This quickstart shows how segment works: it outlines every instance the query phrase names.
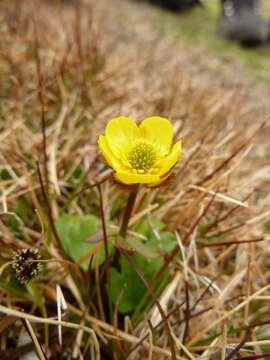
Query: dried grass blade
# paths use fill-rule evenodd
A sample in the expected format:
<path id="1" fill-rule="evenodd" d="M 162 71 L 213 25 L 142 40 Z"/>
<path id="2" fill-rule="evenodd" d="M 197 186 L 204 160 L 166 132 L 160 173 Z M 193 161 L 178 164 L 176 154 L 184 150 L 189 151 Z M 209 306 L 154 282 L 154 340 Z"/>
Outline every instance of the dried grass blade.
<path id="1" fill-rule="evenodd" d="M 34 344 L 37 352 L 41 360 L 47 360 L 47 358 L 36 336 L 32 326 L 29 320 L 28 319 L 24 319 L 22 320 L 26 328 L 26 329 Z"/>
<path id="2" fill-rule="evenodd" d="M 236 346 L 234 350 L 224 359 L 227 360 L 231 360 L 238 352 L 244 345 L 248 340 L 249 339 L 251 334 L 250 335 L 250 331 L 247 331 L 240 343 Z"/>
<path id="3" fill-rule="evenodd" d="M 190 188 L 204 192 L 205 192 L 211 195 L 215 195 L 217 199 L 218 198 L 224 201 L 233 203 L 242 207 L 248 208 L 248 204 L 242 202 L 238 200 L 232 198 L 223 194 L 209 190 L 205 188 L 195 185 L 192 184 L 188 186 L 190 187 Z"/>
<path id="4" fill-rule="evenodd" d="M 199 186 L 206 182 L 210 179 L 223 168 L 241 151 L 250 143 L 253 139 L 262 129 L 266 123 L 268 119 L 264 121 L 255 131 L 245 142 L 235 149 L 229 157 L 220 164 L 222 165 L 219 166 L 203 179 L 197 184 Z"/>
<path id="5" fill-rule="evenodd" d="M 62 292 L 61 288 L 57 283 L 56 287 L 57 303 L 57 318 L 60 323 L 62 319 L 62 308 L 64 312 L 65 311 L 67 310 L 67 305 Z M 58 327 L 58 339 L 60 347 L 62 347 L 62 327 L 60 324 Z"/>
<path id="6" fill-rule="evenodd" d="M 214 321 L 209 325 L 205 328 L 199 331 L 198 335 L 192 338 L 188 344 L 188 346 L 189 346 L 195 343 L 206 333 L 218 324 L 227 318 L 228 318 L 233 314 L 239 310 L 246 305 L 246 303 L 250 302 L 260 294 L 269 289 L 270 285 L 266 285 L 250 296 L 250 297 L 239 304 L 231 310 L 218 318 L 218 319 Z"/>

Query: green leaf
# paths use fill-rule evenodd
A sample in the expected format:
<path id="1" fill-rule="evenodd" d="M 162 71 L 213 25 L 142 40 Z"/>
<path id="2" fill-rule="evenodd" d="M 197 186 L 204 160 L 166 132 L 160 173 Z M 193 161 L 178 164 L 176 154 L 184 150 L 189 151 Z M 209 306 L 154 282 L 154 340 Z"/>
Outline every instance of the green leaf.
<path id="1" fill-rule="evenodd" d="M 8 211 L 10 212 L 4 212 L 0 213 L 0 219 L 5 221 L 6 225 L 7 223 L 9 227 L 14 236 L 19 237 L 23 237 L 23 234 L 21 230 L 21 225 L 22 227 L 23 222 L 19 216 L 18 215 L 18 214 L 12 211 Z"/>
<path id="2" fill-rule="evenodd" d="M 169 232 L 161 232 L 160 235 L 160 242 L 162 249 L 166 252 L 164 253 L 168 253 L 172 252 L 177 244 L 177 241 L 175 235 Z"/>
<path id="3" fill-rule="evenodd" d="M 73 172 L 73 176 L 75 179 L 79 179 L 83 174 L 83 172 L 81 168 L 77 167 Z"/>
<path id="4" fill-rule="evenodd" d="M 127 238 L 126 240 L 129 245 L 138 253 L 149 259 L 154 258 L 160 257 L 160 255 L 158 252 L 154 251 L 149 247 L 143 244 L 141 240 L 137 240 L 139 239 L 132 237 L 134 238 Z"/>
<path id="5" fill-rule="evenodd" d="M 12 177 L 9 173 L 7 169 L 2 169 L 0 173 L 0 175 L 1 179 L 5 181 L 8 180 L 12 179 Z"/>
<path id="6" fill-rule="evenodd" d="M 120 258 L 120 271 L 116 270 L 115 268 L 111 268 L 110 273 L 111 286 L 110 289 L 110 297 L 113 303 L 115 304 L 120 294 L 123 287 L 126 286 L 124 293 L 120 302 L 118 309 L 120 313 L 125 314 L 133 311 L 144 295 L 146 293 L 147 289 L 139 276 L 125 258 Z M 136 254 L 131 257 L 133 261 L 148 281 L 150 283 L 152 282 L 157 274 L 161 268 L 163 264 L 163 260 L 159 259 L 153 259 L 149 261 L 143 256 L 139 254 Z"/>
<path id="7" fill-rule="evenodd" d="M 29 299 L 29 295 L 28 297 L 27 294 L 23 285 L 19 282 L 15 276 L 12 276 L 9 282 L 3 281 L 0 280 L 0 288 L 1 288 L 23 299 Z"/>
<path id="8" fill-rule="evenodd" d="M 257 329 L 256 334 L 257 339 L 260 340 L 269 340 L 270 338 L 270 325 L 268 324 L 266 325 L 265 325 Z"/>
<path id="9" fill-rule="evenodd" d="M 148 313 L 152 306 L 153 306 L 154 300 L 151 295 L 151 294 L 148 293 L 149 297 L 144 296 L 141 300 L 137 305 L 133 314 L 131 318 L 131 320 L 134 326 L 136 326 L 142 321 L 144 317 L 144 313 Z M 154 291 L 157 297 L 159 297 L 164 289 L 168 283 L 168 282 L 170 275 L 170 271 L 166 270 L 161 277 L 154 289 Z"/>
<path id="10" fill-rule="evenodd" d="M 11 230 L 14 236 L 21 237 L 23 237 L 23 234 L 21 230 L 21 225 L 17 218 L 13 216 L 10 219 L 10 224 Z"/>
<path id="11" fill-rule="evenodd" d="M 150 248 L 155 251 L 160 251 L 160 247 L 166 254 L 170 253 L 174 249 L 177 244 L 177 241 L 175 235 L 170 232 L 162 230 L 165 228 L 165 224 L 161 221 L 155 218 L 152 222 L 152 228 L 149 223 L 145 221 L 137 228 L 137 232 L 141 234 L 147 238 L 147 241 L 145 245 L 146 245 Z M 158 238 L 154 232 L 154 230 L 158 232 L 159 240 Z"/>
<path id="12" fill-rule="evenodd" d="M 266 221 L 268 222 L 264 223 L 264 227 L 265 231 L 270 231 L 270 221 Z"/>
<path id="13" fill-rule="evenodd" d="M 31 281 L 26 284 L 25 285 L 26 288 L 31 295 L 34 301 L 41 311 L 42 315 L 45 317 L 47 317 L 47 313 L 45 305 L 44 299 L 40 292 L 36 286 L 32 281 Z"/>
<path id="14" fill-rule="evenodd" d="M 113 219 L 116 214 L 119 210 L 123 204 L 127 202 L 127 198 L 120 197 L 115 200 L 110 212 L 110 219 Z"/>
<path id="15" fill-rule="evenodd" d="M 97 245 L 97 243 L 89 243 L 82 241 L 87 239 L 92 236 L 100 230 L 100 219 L 93 215 L 86 215 L 82 217 L 78 215 L 65 215 L 60 217 L 56 221 L 56 228 L 61 241 L 66 252 L 74 261 L 77 261 Z M 105 251 L 104 247 L 98 251 L 99 266 L 105 261 Z M 84 270 L 88 269 L 90 258 L 82 262 L 81 266 Z M 108 246 L 109 254 L 111 255 L 114 249 L 113 245 L 109 241 Z M 93 261 L 92 267 L 95 267 L 95 261 Z"/>

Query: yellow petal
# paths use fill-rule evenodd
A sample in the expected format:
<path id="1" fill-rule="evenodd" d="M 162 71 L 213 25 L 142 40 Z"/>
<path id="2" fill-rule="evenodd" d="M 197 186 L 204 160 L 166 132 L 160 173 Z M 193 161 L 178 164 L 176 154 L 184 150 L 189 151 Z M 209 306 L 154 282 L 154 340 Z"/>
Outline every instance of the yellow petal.
<path id="1" fill-rule="evenodd" d="M 170 173 L 169 171 L 168 173 L 161 177 L 160 177 L 158 181 L 147 185 L 149 187 L 155 187 L 163 183 L 166 179 L 172 175 L 171 171 Z"/>
<path id="2" fill-rule="evenodd" d="M 99 136 L 98 144 L 102 154 L 106 161 L 108 165 L 114 169 L 115 170 L 119 169 L 120 165 L 120 163 L 116 157 L 115 159 L 115 157 L 108 145 L 108 143 L 106 137 L 102 135 Z"/>
<path id="3" fill-rule="evenodd" d="M 178 141 L 173 147 L 170 153 L 170 154 L 160 161 L 160 171 L 158 171 L 158 175 L 162 176 L 163 175 L 167 173 L 176 163 L 179 159 L 181 155 L 181 141 Z"/>
<path id="4" fill-rule="evenodd" d="M 135 174 L 122 171 L 117 171 L 114 175 L 115 179 L 120 182 L 124 184 L 131 184 L 144 183 L 149 184 L 154 182 L 158 182 L 160 177 L 158 175 L 144 174 Z"/>
<path id="5" fill-rule="evenodd" d="M 139 134 L 139 130 L 135 122 L 128 118 L 124 117 L 119 117 L 111 120 L 108 124 L 106 128 L 106 132 L 105 133 L 108 144 L 111 150 L 115 156 L 121 158 L 123 155 L 123 151 L 125 152 L 128 147 L 134 142 L 134 140 L 138 138 Z"/>
<path id="6" fill-rule="evenodd" d="M 173 127 L 170 122 L 166 119 L 161 117 L 149 117 L 143 121 L 139 127 L 141 138 L 145 139 L 152 143 L 162 155 L 166 155 L 169 151 L 171 147 L 173 135 Z"/>

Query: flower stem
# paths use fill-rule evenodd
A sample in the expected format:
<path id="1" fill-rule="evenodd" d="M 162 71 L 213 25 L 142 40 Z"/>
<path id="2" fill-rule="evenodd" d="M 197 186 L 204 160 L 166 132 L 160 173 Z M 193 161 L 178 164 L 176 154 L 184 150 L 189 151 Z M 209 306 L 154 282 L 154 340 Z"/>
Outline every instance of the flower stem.
<path id="1" fill-rule="evenodd" d="M 124 240 L 126 237 L 126 236 L 128 225 L 131 215 L 132 211 L 136 198 L 139 186 L 139 184 L 136 184 L 130 191 L 130 192 L 127 204 L 125 210 L 119 234 Z"/>

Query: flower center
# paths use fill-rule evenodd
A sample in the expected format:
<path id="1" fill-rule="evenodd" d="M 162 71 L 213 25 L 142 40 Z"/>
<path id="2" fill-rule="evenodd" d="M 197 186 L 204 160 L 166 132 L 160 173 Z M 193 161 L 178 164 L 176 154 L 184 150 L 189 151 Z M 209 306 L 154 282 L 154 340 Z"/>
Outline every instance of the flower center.
<path id="1" fill-rule="evenodd" d="M 128 160 L 133 169 L 144 172 L 148 170 L 153 166 L 156 161 L 156 153 L 154 148 L 151 144 L 144 142 L 138 142 L 133 146 L 131 150 L 128 154 Z"/>

